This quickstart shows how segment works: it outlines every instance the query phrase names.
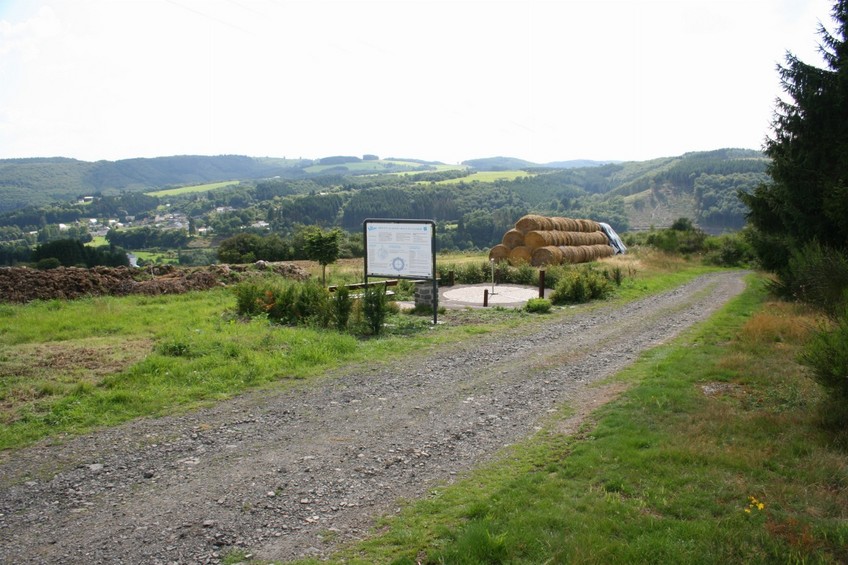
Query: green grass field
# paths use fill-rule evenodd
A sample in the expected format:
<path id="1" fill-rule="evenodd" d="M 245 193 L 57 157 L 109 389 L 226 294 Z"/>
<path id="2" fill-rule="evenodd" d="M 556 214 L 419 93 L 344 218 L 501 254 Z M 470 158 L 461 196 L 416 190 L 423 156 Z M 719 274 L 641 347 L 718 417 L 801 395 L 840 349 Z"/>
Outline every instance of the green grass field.
<path id="1" fill-rule="evenodd" d="M 457 184 L 461 182 L 469 183 L 474 182 L 489 183 L 499 181 L 511 181 L 520 178 L 532 176 L 535 174 L 520 170 L 512 170 L 510 171 L 482 171 L 473 173 L 466 177 L 454 179 L 449 179 L 437 182 L 436 184 Z"/>
<path id="2" fill-rule="evenodd" d="M 227 181 L 195 185 L 191 185 L 168 189 L 153 191 L 144 193 L 149 196 L 160 197 L 174 196 L 192 193 L 211 191 L 225 187 L 239 184 L 239 181 L 234 180 L 232 181 Z"/>

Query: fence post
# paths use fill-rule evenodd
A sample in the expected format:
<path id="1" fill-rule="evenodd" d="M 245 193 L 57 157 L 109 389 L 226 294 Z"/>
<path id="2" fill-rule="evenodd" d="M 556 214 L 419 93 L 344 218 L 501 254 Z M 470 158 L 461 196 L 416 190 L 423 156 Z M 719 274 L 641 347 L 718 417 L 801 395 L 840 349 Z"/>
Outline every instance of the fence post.
<path id="1" fill-rule="evenodd" d="M 545 270 L 543 269 L 539 271 L 539 298 L 545 298 Z"/>

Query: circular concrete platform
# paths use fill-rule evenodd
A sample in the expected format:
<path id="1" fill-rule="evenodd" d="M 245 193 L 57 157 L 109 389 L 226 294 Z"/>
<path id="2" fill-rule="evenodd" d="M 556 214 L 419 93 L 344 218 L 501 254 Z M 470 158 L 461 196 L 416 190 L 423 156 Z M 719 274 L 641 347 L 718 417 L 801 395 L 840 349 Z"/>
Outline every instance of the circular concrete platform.
<path id="1" fill-rule="evenodd" d="M 539 297 L 539 290 L 535 287 L 512 285 L 501 285 L 480 284 L 476 285 L 465 285 L 443 289 L 440 293 L 440 305 L 448 307 L 453 306 L 483 306 L 484 295 L 485 291 L 489 290 L 488 302 L 489 306 L 523 306 L 528 300 Z"/>

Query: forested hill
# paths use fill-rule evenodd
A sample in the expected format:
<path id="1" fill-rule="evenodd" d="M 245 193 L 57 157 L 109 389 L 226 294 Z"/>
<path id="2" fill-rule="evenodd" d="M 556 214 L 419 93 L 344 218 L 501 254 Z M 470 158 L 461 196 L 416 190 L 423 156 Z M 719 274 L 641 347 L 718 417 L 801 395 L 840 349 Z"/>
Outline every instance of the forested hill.
<path id="1" fill-rule="evenodd" d="M 0 160 L 0 226 L 29 233 L 52 224 L 71 224 L 87 218 L 134 218 L 136 223 L 155 216 L 160 205 L 168 204 L 170 211 L 190 217 L 195 225 L 223 237 L 258 224 L 282 234 L 299 225 L 337 226 L 355 232 L 366 218 L 381 217 L 432 218 L 442 224 L 442 248 L 490 247 L 524 213 L 592 218 L 612 224 L 619 231 L 666 227 L 684 216 L 700 227 L 715 232 L 743 227 L 745 210 L 737 195 L 767 181 L 767 160 L 758 150 L 722 149 L 638 162 L 617 162 L 579 167 L 540 165 L 508 158 L 481 159 L 453 165 L 410 159 L 381 159 L 373 155 L 328 157 L 316 160 L 257 158 L 238 156 L 202 157 L 190 156 L 91 163 L 69 159 L 28 159 Z M 206 189 L 156 192 L 169 187 L 218 182 L 229 181 Z M 91 203 L 78 203 L 79 196 L 96 196 Z M 501 170 L 508 165 L 522 169 Z"/>
<path id="2" fill-rule="evenodd" d="M 261 159 L 242 156 L 178 156 L 90 162 L 61 158 L 0 159 L 0 211 L 9 211 L 29 205 L 44 205 L 55 201 L 70 200 L 96 193 L 113 195 L 128 190 L 147 190 L 171 186 L 229 180 L 252 179 L 284 174 L 301 166 L 313 164 L 311 160 Z"/>

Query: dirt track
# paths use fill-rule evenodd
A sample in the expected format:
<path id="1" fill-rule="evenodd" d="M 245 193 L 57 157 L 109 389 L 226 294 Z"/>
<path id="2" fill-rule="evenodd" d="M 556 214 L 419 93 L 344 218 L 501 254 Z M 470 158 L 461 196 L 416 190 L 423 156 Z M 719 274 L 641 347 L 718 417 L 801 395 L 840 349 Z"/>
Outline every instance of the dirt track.
<path id="1" fill-rule="evenodd" d="M 325 555 L 337 543 L 366 535 L 376 516 L 394 511 L 398 498 L 413 498 L 494 456 L 501 447 L 531 435 L 543 419 L 565 402 L 576 406 L 576 416 L 561 425 L 572 430 L 591 409 L 620 392 L 620 386 L 589 386 L 630 364 L 643 351 L 669 339 L 709 315 L 744 288 L 743 272 L 708 275 L 673 291 L 623 306 L 581 307 L 504 334 L 481 336 L 396 363 L 354 367 L 296 391 L 247 395 L 212 408 L 175 417 L 139 421 L 53 446 L 39 446 L 0 456 L 0 563 L 217 563 L 234 548 L 271 561 Z"/>

